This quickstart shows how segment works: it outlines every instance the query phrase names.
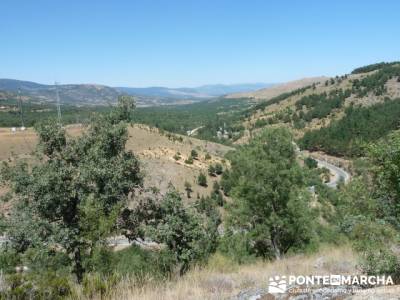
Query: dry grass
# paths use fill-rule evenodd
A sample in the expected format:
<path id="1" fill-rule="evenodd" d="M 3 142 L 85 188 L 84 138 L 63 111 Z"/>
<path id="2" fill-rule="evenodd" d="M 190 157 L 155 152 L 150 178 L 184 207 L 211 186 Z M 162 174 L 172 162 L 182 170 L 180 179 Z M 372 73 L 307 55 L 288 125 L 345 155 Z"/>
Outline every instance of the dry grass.
<path id="1" fill-rule="evenodd" d="M 262 89 L 252 92 L 239 93 L 231 94 L 224 97 L 228 98 L 243 98 L 241 97 L 253 98 L 259 100 L 267 100 L 280 95 L 312 84 L 314 83 L 323 82 L 329 78 L 325 77 L 317 77 L 305 78 L 298 80 L 292 81 L 285 83 Z"/>
<path id="2" fill-rule="evenodd" d="M 127 144 L 127 149 L 132 151 L 137 154 L 142 164 L 142 169 L 145 174 L 145 187 L 157 187 L 163 193 L 167 191 L 170 183 L 180 191 L 183 197 L 186 197 L 184 184 L 187 180 L 192 186 L 193 191 L 191 199 L 184 199 L 190 202 L 196 199 L 197 193 L 201 196 L 206 196 L 210 194 L 213 184 L 218 178 L 207 176 L 208 187 L 200 187 L 197 183 L 197 178 L 200 172 L 207 174 L 207 167 L 212 163 L 221 162 L 225 153 L 231 149 L 230 147 L 185 136 L 182 136 L 183 141 L 169 139 L 166 135 L 162 135 L 157 129 L 151 129 L 144 125 L 136 125 L 129 128 L 129 138 Z M 14 133 L 8 128 L 0 128 L 0 161 L 5 160 L 24 158 L 30 160 L 35 149 L 38 140 L 36 134 L 32 128 Z M 81 134 L 83 129 L 81 126 L 72 125 L 67 127 L 67 133 L 71 136 L 77 136 Z M 199 158 L 191 165 L 185 164 L 184 160 L 189 156 L 192 149 L 195 149 L 199 154 Z M 181 159 L 176 161 L 173 156 L 179 152 L 181 155 Z M 206 153 L 210 154 L 212 158 L 206 161 L 204 158 Z M 0 189 L 0 195 L 5 193 Z"/>
<path id="3" fill-rule="evenodd" d="M 210 163 L 221 162 L 225 153 L 232 149 L 230 147 L 185 136 L 182 136 L 183 141 L 173 141 L 166 136 L 161 134 L 155 129 L 151 129 L 143 125 L 137 125 L 129 129 L 130 138 L 127 144 L 127 148 L 137 153 L 141 160 L 145 171 L 147 175 L 145 179 L 145 186 L 156 186 L 161 192 L 165 192 L 168 188 L 169 182 L 180 191 L 184 193 L 184 184 L 187 180 L 192 186 L 193 192 L 191 197 L 195 198 L 197 194 L 206 196 L 210 194 L 213 183 L 217 178 L 207 176 L 208 186 L 206 188 L 198 186 L 197 181 L 197 177 L 201 171 L 207 174 L 207 169 Z M 190 165 L 184 163 L 185 159 L 189 156 L 192 149 L 196 149 L 200 157 Z M 179 152 L 182 159 L 176 161 L 173 156 Z M 210 154 L 213 159 L 206 161 L 204 158 L 206 153 Z"/>
<path id="4" fill-rule="evenodd" d="M 310 255 L 298 255 L 271 262 L 265 262 L 259 261 L 255 263 L 246 265 L 238 265 L 225 258 L 218 254 L 211 259 L 207 267 L 190 271 L 184 277 L 162 283 L 150 282 L 144 285 L 137 285 L 136 282 L 130 279 L 125 279 L 117 285 L 106 299 L 131 299 L 154 300 L 183 300 L 189 299 L 193 300 L 208 299 L 226 299 L 236 295 L 241 291 L 256 288 L 266 287 L 269 277 L 275 275 L 300 275 L 357 274 L 356 262 L 357 260 L 356 256 L 348 246 L 326 246 L 317 253 Z"/>

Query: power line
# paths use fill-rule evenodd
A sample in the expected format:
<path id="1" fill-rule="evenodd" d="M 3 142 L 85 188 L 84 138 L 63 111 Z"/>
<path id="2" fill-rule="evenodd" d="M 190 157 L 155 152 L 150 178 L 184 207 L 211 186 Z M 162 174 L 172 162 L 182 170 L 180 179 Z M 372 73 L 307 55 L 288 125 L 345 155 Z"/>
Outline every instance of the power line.
<path id="1" fill-rule="evenodd" d="M 24 125 L 23 112 L 22 103 L 21 92 L 22 91 L 18 90 L 18 99 L 19 97 L 18 103 L 20 112 L 21 128 L 21 129 L 25 127 Z"/>
<path id="2" fill-rule="evenodd" d="M 56 95 L 57 105 L 57 110 L 58 122 L 59 126 L 63 125 L 61 123 L 61 113 L 60 100 L 58 88 L 58 84 L 59 83 L 55 82 Z"/>

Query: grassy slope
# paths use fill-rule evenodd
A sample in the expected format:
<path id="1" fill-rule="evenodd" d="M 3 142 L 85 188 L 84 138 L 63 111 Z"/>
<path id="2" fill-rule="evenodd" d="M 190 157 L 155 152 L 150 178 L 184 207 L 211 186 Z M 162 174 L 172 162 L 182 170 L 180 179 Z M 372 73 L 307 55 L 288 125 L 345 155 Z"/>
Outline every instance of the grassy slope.
<path id="1" fill-rule="evenodd" d="M 224 97 L 228 99 L 233 98 L 252 98 L 258 101 L 264 101 L 280 95 L 303 87 L 308 86 L 314 83 L 323 82 L 330 78 L 326 77 L 313 77 L 309 78 L 305 78 L 280 84 L 275 85 L 271 87 L 266 88 L 251 92 L 239 93 L 229 94 Z"/>
<path id="2" fill-rule="evenodd" d="M 239 265 L 217 254 L 212 257 L 206 267 L 191 270 L 185 276 L 166 282 L 155 282 L 150 279 L 144 286 L 138 284 L 133 279 L 127 278 L 118 284 L 104 299 L 135 299 L 152 300 L 156 299 L 171 300 L 182 300 L 229 299 L 242 291 L 266 287 L 270 276 L 279 275 L 303 275 L 316 274 L 320 275 L 339 274 L 359 274 L 356 267 L 357 257 L 347 245 L 340 246 L 326 246 L 316 253 L 308 255 L 304 254 L 286 257 L 278 261 L 269 262 L 259 260 L 251 264 Z M 82 295 L 79 299 L 85 299 Z"/>
<path id="3" fill-rule="evenodd" d="M 231 149 L 229 147 L 188 137 L 183 137 L 183 142 L 178 141 L 174 141 L 165 135 L 160 134 L 157 129 L 150 129 L 148 126 L 136 125 L 133 127 L 129 128 L 129 139 L 127 144 L 127 148 L 134 151 L 139 157 L 143 165 L 143 169 L 146 175 L 145 186 L 157 186 L 162 192 L 166 191 L 170 182 L 180 191 L 184 193 L 184 181 L 191 182 L 193 190 L 192 199 L 195 199 L 197 193 L 204 196 L 209 195 L 212 189 L 212 182 L 219 178 L 208 176 L 208 188 L 198 186 L 196 182 L 198 174 L 202 171 L 207 174 L 208 165 L 212 163 L 221 162 L 225 153 Z M 35 132 L 30 128 L 22 132 L 13 133 L 8 129 L 4 128 L 0 128 L 0 161 L 9 159 L 13 155 L 22 158 L 33 159 L 31 154 L 34 150 L 37 142 L 37 138 Z M 188 165 L 183 162 L 189 156 L 192 149 L 196 149 L 199 154 L 199 159 L 194 161 L 193 165 Z M 72 136 L 78 136 L 81 132 L 83 127 L 71 125 L 67 127 L 68 134 Z M 181 152 L 181 159 L 177 162 L 173 157 L 177 152 Z M 210 154 L 213 159 L 205 161 L 204 157 L 206 153 Z"/>

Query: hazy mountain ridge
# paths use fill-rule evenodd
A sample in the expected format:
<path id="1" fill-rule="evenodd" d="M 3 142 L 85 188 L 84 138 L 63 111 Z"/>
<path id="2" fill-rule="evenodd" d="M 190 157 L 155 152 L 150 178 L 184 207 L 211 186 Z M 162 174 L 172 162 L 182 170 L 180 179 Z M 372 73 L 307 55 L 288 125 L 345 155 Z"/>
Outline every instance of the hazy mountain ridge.
<path id="1" fill-rule="evenodd" d="M 249 84 L 242 84 L 224 85 L 220 84 L 212 85 L 207 85 L 191 88 L 145 87 L 146 88 L 123 87 L 112 87 L 96 84 L 62 84 L 58 85 L 59 96 L 62 103 L 82 106 L 87 105 L 107 105 L 116 103 L 118 95 L 125 93 L 136 97 L 138 106 L 149 106 L 171 104 L 184 104 L 193 102 L 206 100 L 212 98 L 235 92 L 240 92 L 251 91 L 272 85 L 263 83 L 253 83 Z M 20 92 L 24 100 L 44 103 L 48 102 L 52 103 L 56 101 L 56 92 L 55 85 L 40 84 L 35 82 L 10 79 L 0 79 L 0 91 L 16 94 Z"/>
<path id="2" fill-rule="evenodd" d="M 116 102 L 117 98 L 120 93 L 116 90 L 107 86 L 95 84 L 66 84 L 64 85 L 58 85 L 58 89 L 61 102 L 65 104 L 80 105 L 105 105 Z M 55 85 L 48 85 L 27 81 L 23 81 L 11 79 L 0 79 L 0 90 L 13 93 L 14 94 L 20 92 L 23 99 L 28 101 L 44 103 L 48 102 L 52 103 L 56 101 L 56 89 Z"/>
<path id="3" fill-rule="evenodd" d="M 182 88 L 154 87 L 137 88 L 125 87 L 115 87 L 118 91 L 127 93 L 132 95 L 145 96 L 163 97 L 170 98 L 208 98 L 220 96 L 232 93 L 254 91 L 259 89 L 268 87 L 274 85 L 269 83 L 251 83 L 247 84 L 233 84 L 229 85 L 223 84 L 217 84 L 205 85 L 197 87 L 189 88 L 184 87 Z"/>

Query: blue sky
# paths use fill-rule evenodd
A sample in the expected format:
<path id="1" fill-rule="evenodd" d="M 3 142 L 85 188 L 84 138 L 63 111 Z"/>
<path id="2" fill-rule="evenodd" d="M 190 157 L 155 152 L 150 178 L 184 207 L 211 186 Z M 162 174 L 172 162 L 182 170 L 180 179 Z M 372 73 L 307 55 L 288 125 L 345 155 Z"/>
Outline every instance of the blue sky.
<path id="1" fill-rule="evenodd" d="M 375 62 L 400 60 L 400 1 L 350 1 L 306 1 L 196 0 L 176 1 L 172 0 L 158 1 L 145 0 L 139 1 L 81 1 L 69 0 L 35 1 L 1 0 L 0 5 L 0 78 L 14 78 L 46 83 L 97 83 L 115 86 L 193 86 L 212 83 L 281 82 L 308 76 L 335 75 L 350 72 L 352 68 Z"/>

